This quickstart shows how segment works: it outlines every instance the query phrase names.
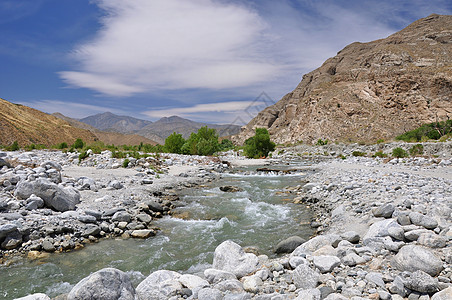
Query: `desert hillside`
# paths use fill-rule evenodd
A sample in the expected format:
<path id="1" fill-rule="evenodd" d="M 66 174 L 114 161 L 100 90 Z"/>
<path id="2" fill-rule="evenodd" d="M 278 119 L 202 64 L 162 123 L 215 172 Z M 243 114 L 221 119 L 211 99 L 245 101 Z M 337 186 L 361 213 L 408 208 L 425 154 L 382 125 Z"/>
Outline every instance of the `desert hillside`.
<path id="1" fill-rule="evenodd" d="M 252 135 L 255 127 L 267 127 L 275 141 L 280 143 L 313 142 L 320 138 L 346 142 L 375 141 L 379 139 L 390 139 L 406 131 L 414 129 L 422 124 L 450 118 L 452 113 L 452 16 L 434 14 L 413 23 L 404 29 L 386 38 L 367 43 L 354 43 L 347 46 L 334 57 L 329 59 L 319 68 L 303 76 L 301 83 L 290 93 L 286 95 L 278 102 L 259 113 L 250 123 L 243 127 L 236 141 L 241 142 Z"/>

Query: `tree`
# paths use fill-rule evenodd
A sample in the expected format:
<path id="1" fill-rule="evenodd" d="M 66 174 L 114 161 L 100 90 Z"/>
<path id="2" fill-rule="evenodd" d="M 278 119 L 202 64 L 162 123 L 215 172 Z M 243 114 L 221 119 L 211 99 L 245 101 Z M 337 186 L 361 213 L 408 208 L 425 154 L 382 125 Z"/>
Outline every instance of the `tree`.
<path id="1" fill-rule="evenodd" d="M 246 156 L 250 158 L 254 158 L 267 157 L 268 153 L 274 150 L 276 145 L 270 140 L 270 136 L 266 128 L 256 128 L 256 132 L 254 136 L 246 140 L 244 150 Z"/>
<path id="2" fill-rule="evenodd" d="M 84 143 L 82 139 L 78 138 L 74 143 L 72 147 L 76 149 L 80 149 L 84 147 Z"/>
<path id="3" fill-rule="evenodd" d="M 182 153 L 186 154 L 197 155 L 211 155 L 216 152 L 220 150 L 220 146 L 218 140 L 218 136 L 215 129 L 207 128 L 209 127 L 205 126 L 199 129 L 197 133 L 191 133 L 190 137 L 184 144 L 181 149 Z"/>
<path id="4" fill-rule="evenodd" d="M 172 134 L 165 139 L 165 143 L 164 148 L 165 152 L 181 154 L 182 152 L 182 146 L 184 145 L 185 141 L 181 134 L 176 134 L 178 133 L 174 132 Z"/>
<path id="5" fill-rule="evenodd" d="M 232 149 L 234 149 L 234 145 L 232 141 L 228 139 L 223 139 L 220 144 L 220 150 L 222 151 L 226 151 Z"/>

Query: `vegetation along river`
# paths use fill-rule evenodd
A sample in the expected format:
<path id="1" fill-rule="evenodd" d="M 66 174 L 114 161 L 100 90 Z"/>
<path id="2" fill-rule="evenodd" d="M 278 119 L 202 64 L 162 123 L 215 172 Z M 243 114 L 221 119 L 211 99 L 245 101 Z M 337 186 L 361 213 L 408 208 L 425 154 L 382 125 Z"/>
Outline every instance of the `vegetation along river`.
<path id="1" fill-rule="evenodd" d="M 185 218 L 165 217 L 156 221 L 155 225 L 161 228 L 161 232 L 156 236 L 145 240 L 131 239 L 104 240 L 98 243 L 90 245 L 79 251 L 51 255 L 47 258 L 35 261 L 21 260 L 9 266 L 0 266 L 0 299 L 11 299 L 33 293 L 42 292 L 52 297 L 69 292 L 73 285 L 91 273 L 105 267 L 114 267 L 126 272 L 136 285 L 152 272 L 161 269 L 173 270 L 181 272 L 194 273 L 203 271 L 212 263 L 214 250 L 221 242 L 230 239 L 243 246 L 253 246 L 258 248 L 260 253 L 272 256 L 275 245 L 287 237 L 298 235 L 306 239 L 314 232 L 309 227 L 310 213 L 304 206 L 289 202 L 295 196 L 284 192 L 284 187 L 301 185 L 304 175 L 300 173 L 281 175 L 265 173 L 256 173 L 253 169 L 243 169 L 231 174 L 224 174 L 223 178 L 208 185 L 183 191 L 181 198 L 185 205 L 175 210 L 175 214 Z M 238 187 L 241 191 L 233 192 L 223 192 L 219 188 L 227 185 Z"/>

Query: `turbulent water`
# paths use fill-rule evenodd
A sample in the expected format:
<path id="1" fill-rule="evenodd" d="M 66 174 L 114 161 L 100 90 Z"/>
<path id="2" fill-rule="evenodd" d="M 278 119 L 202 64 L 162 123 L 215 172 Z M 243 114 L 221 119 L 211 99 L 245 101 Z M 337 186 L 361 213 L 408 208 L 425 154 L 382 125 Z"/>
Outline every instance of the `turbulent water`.
<path id="1" fill-rule="evenodd" d="M 21 260 L 8 267 L 0 266 L 0 299 L 11 299 L 33 293 L 42 292 L 52 297 L 69 292 L 73 285 L 91 273 L 105 267 L 114 267 L 127 272 L 136 285 L 154 270 L 165 269 L 191 273 L 201 272 L 212 263 L 214 248 L 229 238 L 242 246 L 253 246 L 259 249 L 260 253 L 272 256 L 272 251 L 277 243 L 283 239 L 296 234 L 308 239 L 312 232 L 307 224 L 311 215 L 306 208 L 288 201 L 295 196 L 284 192 L 284 187 L 300 185 L 303 175 L 276 175 L 262 174 L 258 175 L 254 172 L 240 172 L 236 174 L 226 174 L 222 179 L 204 187 L 186 190 L 181 198 L 185 205 L 174 212 L 183 218 L 166 217 L 155 222 L 162 230 L 157 236 L 146 240 L 105 240 L 87 247 L 81 251 L 52 255 L 48 258 L 32 262 Z M 231 193 L 223 192 L 218 188 L 225 185 L 238 186 L 242 191 Z"/>

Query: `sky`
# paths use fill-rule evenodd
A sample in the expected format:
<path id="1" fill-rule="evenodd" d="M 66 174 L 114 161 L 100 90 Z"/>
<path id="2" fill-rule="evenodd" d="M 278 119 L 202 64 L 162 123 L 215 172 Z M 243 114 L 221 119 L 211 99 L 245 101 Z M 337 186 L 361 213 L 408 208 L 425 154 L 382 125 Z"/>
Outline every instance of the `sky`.
<path id="1" fill-rule="evenodd" d="M 327 59 L 352 42 L 366 42 L 386 37 L 402 29 L 418 19 L 434 13 L 452 15 L 452 0 L 381 0 L 377 1 L 361 0 L 103 0 L 0 0 L 0 98 L 16 103 L 20 103 L 50 113 L 59 112 L 76 119 L 107 111 L 153 121 L 174 115 L 200 122 L 243 125 L 265 107 L 276 102 L 296 87 L 303 75 L 317 68 Z"/>

